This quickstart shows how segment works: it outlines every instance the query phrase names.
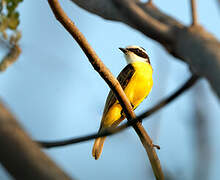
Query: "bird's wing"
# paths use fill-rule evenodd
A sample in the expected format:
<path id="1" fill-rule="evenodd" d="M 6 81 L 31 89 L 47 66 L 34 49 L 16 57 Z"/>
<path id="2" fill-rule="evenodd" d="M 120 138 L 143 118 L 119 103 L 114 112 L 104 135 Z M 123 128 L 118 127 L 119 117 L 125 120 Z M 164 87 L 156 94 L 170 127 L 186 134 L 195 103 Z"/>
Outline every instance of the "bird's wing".
<path id="1" fill-rule="evenodd" d="M 133 75 L 135 71 L 134 67 L 130 64 L 128 64 L 120 73 L 117 78 L 117 79 L 122 87 L 123 91 L 127 85 L 129 81 Z M 112 90 L 111 90 L 108 95 L 105 106 L 103 114 L 104 117 L 112 105 L 116 102 L 117 99 L 115 95 Z"/>

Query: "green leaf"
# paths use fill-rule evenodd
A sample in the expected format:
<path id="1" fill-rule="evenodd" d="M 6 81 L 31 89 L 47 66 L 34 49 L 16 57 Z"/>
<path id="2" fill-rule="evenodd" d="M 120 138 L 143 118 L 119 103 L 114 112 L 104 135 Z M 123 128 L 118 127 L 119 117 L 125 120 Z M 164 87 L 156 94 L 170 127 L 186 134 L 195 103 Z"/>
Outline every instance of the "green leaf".
<path id="1" fill-rule="evenodd" d="M 8 27 L 13 30 L 15 30 L 19 24 L 19 13 L 17 12 L 13 12 L 13 14 L 12 12 L 8 18 Z"/>

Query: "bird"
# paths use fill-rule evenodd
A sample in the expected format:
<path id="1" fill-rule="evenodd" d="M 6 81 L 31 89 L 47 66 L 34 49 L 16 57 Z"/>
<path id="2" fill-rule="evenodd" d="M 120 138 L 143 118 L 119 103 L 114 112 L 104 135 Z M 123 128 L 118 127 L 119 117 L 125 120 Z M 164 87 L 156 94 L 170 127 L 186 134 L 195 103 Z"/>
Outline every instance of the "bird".
<path id="1" fill-rule="evenodd" d="M 124 48 L 118 48 L 122 51 L 127 62 L 127 64 L 123 70 L 119 74 L 117 78 L 132 106 L 133 110 L 135 110 L 143 100 L 147 97 L 151 90 L 153 85 L 153 69 L 151 65 L 149 57 L 145 49 L 141 47 L 135 45 L 131 45 Z M 99 130 L 98 133 L 102 132 L 105 128 L 114 127 L 118 126 L 125 118 L 125 115 L 122 108 L 112 90 L 108 94 L 106 101 Z M 92 156 L 97 160 L 100 156 L 102 152 L 104 142 L 107 137 L 100 137 L 95 140 L 92 151 Z"/>

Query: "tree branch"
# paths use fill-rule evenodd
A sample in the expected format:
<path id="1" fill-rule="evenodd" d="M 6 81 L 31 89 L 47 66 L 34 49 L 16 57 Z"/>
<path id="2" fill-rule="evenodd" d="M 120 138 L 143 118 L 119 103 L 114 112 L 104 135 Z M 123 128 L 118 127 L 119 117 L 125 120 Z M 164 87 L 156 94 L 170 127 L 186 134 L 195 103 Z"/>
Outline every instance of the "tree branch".
<path id="1" fill-rule="evenodd" d="M 215 92 L 220 98 L 220 43 L 215 37 L 200 26 L 196 26 L 189 28 L 185 26 L 179 22 L 175 19 L 165 14 L 158 9 L 152 4 L 141 3 L 140 1 L 132 0 L 90 0 L 89 2 L 81 0 L 71 0 L 81 7 L 108 20 L 120 21 L 138 30 L 147 36 L 153 39 L 162 44 L 165 49 L 172 55 L 184 61 L 189 65 L 192 72 L 207 79 Z M 142 11 L 139 11 L 141 7 Z M 131 14 L 133 15 L 131 18 Z"/>
<path id="2" fill-rule="evenodd" d="M 16 179 L 29 179 L 33 180 L 42 179 L 60 179 L 69 180 L 70 178 L 50 160 L 40 149 L 28 136 L 15 120 L 15 119 L 1 102 L 0 103 L 0 148 L 0 161 L 10 174 Z"/>
<path id="3" fill-rule="evenodd" d="M 90 140 L 100 137 L 109 136 L 120 132 L 131 126 L 139 121 L 141 121 L 150 116 L 164 107 L 175 100 L 178 97 L 195 84 L 199 78 L 198 76 L 194 75 L 192 75 L 178 90 L 168 97 L 163 100 L 162 100 L 156 105 L 140 115 L 124 124 L 119 126 L 116 128 L 108 128 L 104 131 L 100 133 L 94 133 L 90 135 L 80 137 L 67 140 L 56 141 L 52 142 L 40 141 L 35 141 L 38 143 L 43 147 L 46 148 L 50 148 L 74 144 Z"/>
<path id="4" fill-rule="evenodd" d="M 195 26 L 198 25 L 197 9 L 196 4 L 196 0 L 191 0 L 191 10 L 192 22 L 191 26 Z"/>
<path id="5" fill-rule="evenodd" d="M 132 107 L 124 92 L 122 88 L 117 80 L 105 66 L 96 54 L 95 52 L 89 44 L 86 39 L 74 24 L 68 17 L 62 9 L 59 4 L 58 0 L 48 0 L 48 1 L 53 12 L 58 21 L 59 21 L 78 43 L 88 58 L 90 62 L 93 66 L 94 68 L 106 82 L 115 94 L 124 111 L 126 116 L 129 121 L 135 118 L 136 117 L 134 111 L 133 113 Z M 164 179 L 163 173 L 161 168 L 160 163 L 154 148 L 151 140 L 149 136 L 140 122 L 137 123 L 133 125 L 133 129 L 134 128 L 147 152 L 156 179 Z"/>
<path id="6" fill-rule="evenodd" d="M 126 0 L 111 0 L 114 5 L 127 21 L 135 28 L 142 32 L 146 32 L 148 36 L 164 44 L 172 43 L 172 39 L 173 34 L 172 33 L 172 29 L 168 26 L 167 25 L 156 20 L 144 12 L 144 10 L 139 6 L 132 1 Z M 153 6 L 152 4 L 148 4 L 149 6 Z"/>
<path id="7" fill-rule="evenodd" d="M 152 4 L 153 2 L 153 0 L 148 0 L 148 2 L 146 3 Z"/>

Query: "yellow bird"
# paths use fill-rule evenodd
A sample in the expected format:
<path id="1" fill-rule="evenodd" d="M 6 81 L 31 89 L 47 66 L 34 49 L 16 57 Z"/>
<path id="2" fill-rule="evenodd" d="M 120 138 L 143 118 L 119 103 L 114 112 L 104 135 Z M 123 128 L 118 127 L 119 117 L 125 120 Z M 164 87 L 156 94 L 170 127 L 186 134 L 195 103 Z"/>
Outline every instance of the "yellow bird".
<path id="1" fill-rule="evenodd" d="M 145 99 L 152 89 L 153 83 L 152 75 L 153 71 L 152 67 L 150 63 L 150 60 L 144 48 L 137 46 L 128 46 L 125 48 L 118 48 L 123 52 L 126 59 L 128 65 L 122 70 L 117 78 L 123 89 L 133 108 L 134 109 Z M 117 99 L 112 91 L 110 91 L 108 96 L 106 102 L 104 109 L 100 127 L 99 132 L 103 131 L 106 127 L 113 127 L 119 125 L 125 118 L 122 108 Z M 97 160 L 100 157 L 105 139 L 107 137 L 102 137 L 95 140 L 92 152 L 93 157 Z"/>

